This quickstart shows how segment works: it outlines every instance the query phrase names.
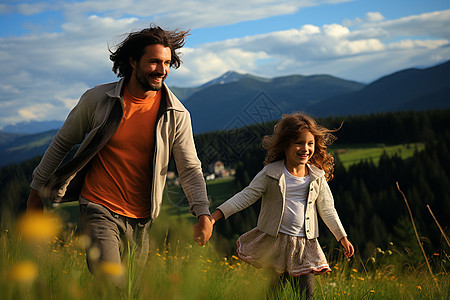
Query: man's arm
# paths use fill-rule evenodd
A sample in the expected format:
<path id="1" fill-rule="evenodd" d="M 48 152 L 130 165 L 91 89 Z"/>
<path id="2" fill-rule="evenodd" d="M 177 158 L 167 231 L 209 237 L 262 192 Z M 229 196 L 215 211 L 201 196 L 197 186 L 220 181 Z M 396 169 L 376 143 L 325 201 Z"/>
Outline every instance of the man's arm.
<path id="1" fill-rule="evenodd" d="M 90 124 L 91 114 L 88 101 L 84 98 L 84 94 L 76 106 L 72 109 L 61 128 L 58 131 L 43 156 L 39 164 L 34 170 L 31 185 L 31 191 L 28 200 L 27 206 L 29 209 L 43 207 L 41 198 L 39 194 L 50 177 L 60 165 L 64 159 L 74 146 L 82 142 L 86 134 L 90 129 Z"/>
<path id="2" fill-rule="evenodd" d="M 211 218 L 209 210 L 209 201 L 207 197 L 206 185 L 203 176 L 200 159 L 198 159 L 194 143 L 193 135 L 189 113 L 187 111 L 184 115 L 180 116 L 178 128 L 173 146 L 173 153 L 176 165 L 180 178 L 181 185 L 190 205 L 190 212 L 197 216 L 199 222 L 194 225 L 194 239 L 198 244 L 202 246 L 208 241 L 212 234 L 212 228 Z"/>

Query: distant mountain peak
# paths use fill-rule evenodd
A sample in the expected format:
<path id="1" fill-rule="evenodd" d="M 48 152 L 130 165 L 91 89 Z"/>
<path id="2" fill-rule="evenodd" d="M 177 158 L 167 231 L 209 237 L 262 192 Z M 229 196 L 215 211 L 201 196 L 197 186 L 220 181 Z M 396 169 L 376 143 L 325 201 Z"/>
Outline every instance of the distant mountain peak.
<path id="1" fill-rule="evenodd" d="M 247 74 L 243 74 L 233 71 L 228 71 L 223 74 L 217 78 L 214 79 L 206 83 L 201 86 L 202 88 L 215 85 L 221 85 L 229 83 L 236 82 L 247 76 Z"/>

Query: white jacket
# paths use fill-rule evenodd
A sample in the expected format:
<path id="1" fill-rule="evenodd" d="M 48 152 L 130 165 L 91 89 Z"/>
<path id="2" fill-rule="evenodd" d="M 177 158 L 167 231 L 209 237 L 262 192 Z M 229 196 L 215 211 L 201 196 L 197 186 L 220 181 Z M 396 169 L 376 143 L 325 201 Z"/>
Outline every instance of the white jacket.
<path id="1" fill-rule="evenodd" d="M 259 172 L 248 186 L 225 202 L 217 208 L 224 214 L 225 219 L 233 214 L 242 210 L 250 206 L 262 197 L 261 208 L 257 224 L 258 229 L 270 235 L 277 236 L 280 227 L 285 207 L 286 182 L 283 172 L 284 159 L 267 165 Z M 305 214 L 305 232 L 308 239 L 318 238 L 319 234 L 317 212 L 338 241 L 347 236 L 336 211 L 332 194 L 328 184 L 324 176 L 324 171 L 312 165 L 308 164 L 309 174 L 311 178 Z"/>

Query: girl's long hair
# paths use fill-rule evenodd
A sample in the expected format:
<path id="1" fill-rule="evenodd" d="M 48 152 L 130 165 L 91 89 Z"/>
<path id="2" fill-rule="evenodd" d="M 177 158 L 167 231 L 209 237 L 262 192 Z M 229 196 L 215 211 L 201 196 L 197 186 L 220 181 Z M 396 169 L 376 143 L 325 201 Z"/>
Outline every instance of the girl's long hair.
<path id="1" fill-rule="evenodd" d="M 326 180 L 329 181 L 333 178 L 334 164 L 334 159 L 332 155 L 327 152 L 327 146 L 331 145 L 336 138 L 332 133 L 338 130 L 331 130 L 317 124 L 315 120 L 307 115 L 302 113 L 295 113 L 290 115 L 285 114 L 279 122 L 275 125 L 273 134 L 271 135 L 264 136 L 262 142 L 262 147 L 267 150 L 267 154 L 265 158 L 264 165 L 280 160 L 285 159 L 285 151 L 291 143 L 299 138 L 301 131 L 308 130 L 315 137 L 315 150 L 313 156 L 310 158 L 309 163 L 324 171 Z"/>

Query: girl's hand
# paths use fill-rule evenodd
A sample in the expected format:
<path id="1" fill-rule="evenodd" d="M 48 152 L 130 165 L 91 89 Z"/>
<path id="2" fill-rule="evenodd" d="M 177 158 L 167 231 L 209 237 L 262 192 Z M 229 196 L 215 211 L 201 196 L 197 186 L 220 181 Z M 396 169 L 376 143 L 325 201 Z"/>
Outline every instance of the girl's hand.
<path id="1" fill-rule="evenodd" d="M 345 252 L 344 253 L 345 256 L 349 258 L 354 255 L 354 248 L 352 244 L 348 241 L 347 237 L 345 237 L 341 239 L 340 242 L 344 248 Z"/>

